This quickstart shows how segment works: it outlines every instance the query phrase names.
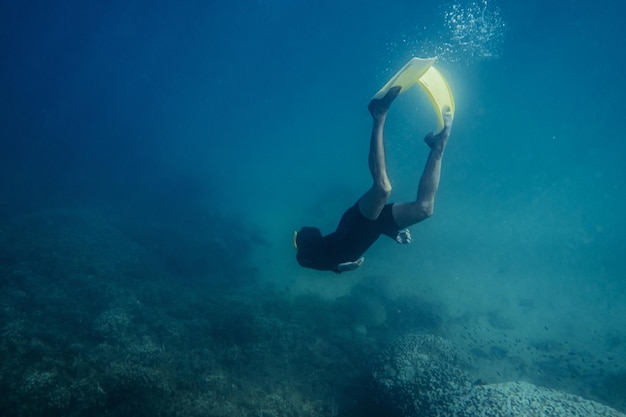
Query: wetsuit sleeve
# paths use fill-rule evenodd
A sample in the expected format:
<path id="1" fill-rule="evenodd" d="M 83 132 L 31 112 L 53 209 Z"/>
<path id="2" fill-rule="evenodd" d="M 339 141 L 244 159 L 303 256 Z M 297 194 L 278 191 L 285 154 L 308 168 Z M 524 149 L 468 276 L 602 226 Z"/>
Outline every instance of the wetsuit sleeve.
<path id="1" fill-rule="evenodd" d="M 400 229 L 391 230 L 391 229 L 389 230 L 387 232 L 387 230 L 382 233 L 383 234 L 386 236 L 387 236 L 395 241 L 400 230 Z"/>
<path id="2" fill-rule="evenodd" d="M 324 264 L 325 270 L 329 270 L 339 274 L 342 271 L 339 271 L 338 266 L 341 262 L 337 256 L 340 251 L 337 234 L 338 233 L 334 232 L 324 237 L 323 240 L 324 241 L 323 250 L 319 259 L 321 264 Z"/>

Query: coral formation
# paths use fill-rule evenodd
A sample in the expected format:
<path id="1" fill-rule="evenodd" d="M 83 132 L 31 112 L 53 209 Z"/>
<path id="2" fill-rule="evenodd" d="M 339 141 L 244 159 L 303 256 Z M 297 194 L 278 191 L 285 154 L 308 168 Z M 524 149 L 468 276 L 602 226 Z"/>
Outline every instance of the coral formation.
<path id="1" fill-rule="evenodd" d="M 582 417 L 587 416 L 624 417 L 625 415 L 602 404 L 573 395 L 523 382 L 512 382 L 488 385 L 472 384 L 470 376 L 460 366 L 453 346 L 447 341 L 437 336 L 410 334 L 397 339 L 381 357 L 373 372 L 374 389 L 384 406 L 399 416 L 404 417 L 428 416 L 433 417 L 498 417 L 521 416 Z"/>
<path id="2" fill-rule="evenodd" d="M 556 417 L 624 417 L 625 415 L 599 403 L 576 396 L 537 386 L 524 382 L 511 382 L 473 387 L 469 393 L 458 398 L 442 412 L 440 416 L 461 417 L 474 417 L 483 416 L 496 417 L 519 416 L 531 416 L 538 415 Z"/>
<path id="3" fill-rule="evenodd" d="M 440 336 L 445 320 L 444 309 L 409 294 L 390 299 L 379 290 L 360 283 L 348 295 L 329 301 L 310 295 L 290 298 L 256 281 L 255 268 L 247 257 L 255 244 L 268 244 L 244 224 L 217 215 L 198 222 L 201 231 L 170 221 L 131 221 L 87 210 L 63 210 L 22 216 L 5 222 L 0 229 L 0 392 L 0 416 L 158 416 L 170 417 L 221 416 L 354 416 L 358 415 L 443 416 L 454 417 L 528 415 L 540 408 L 554 410 L 553 415 L 585 415 L 620 416 L 609 408 L 576 397 L 522 383 L 491 385 L 473 384 L 469 372 L 458 359 L 454 345 Z M 613 373 L 602 374 L 602 395 L 619 405 L 623 375 L 617 367 Z M 509 352 L 492 348 L 479 349 L 485 360 L 508 360 Z M 562 349 L 551 342 L 538 344 L 547 354 Z M 615 338 L 611 343 L 618 349 L 624 341 Z"/>
<path id="4" fill-rule="evenodd" d="M 468 392 L 471 386 L 471 378 L 457 366 L 457 360 L 455 350 L 451 343 L 437 336 L 411 334 L 398 338 L 380 358 L 372 373 L 375 390 L 380 396 L 382 402 L 392 409 L 396 409 L 402 416 L 437 416 L 440 405 L 448 403 L 458 396 Z"/>

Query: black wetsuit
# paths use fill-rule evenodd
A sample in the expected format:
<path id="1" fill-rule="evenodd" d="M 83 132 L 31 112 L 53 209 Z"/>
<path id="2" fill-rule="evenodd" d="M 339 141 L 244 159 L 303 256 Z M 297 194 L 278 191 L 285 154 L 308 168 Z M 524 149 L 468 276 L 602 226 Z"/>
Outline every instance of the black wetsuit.
<path id="1" fill-rule="evenodd" d="M 371 247 L 381 234 L 383 234 L 395 239 L 400 229 L 395 222 L 392 215 L 392 204 L 386 204 L 376 221 L 368 219 L 362 215 L 357 202 L 344 213 L 335 232 L 322 237 L 320 232 L 318 239 L 311 239 L 310 243 L 298 250 L 297 259 L 301 266 L 321 270 L 331 270 L 339 273 L 338 267 L 340 263 L 356 261 Z"/>

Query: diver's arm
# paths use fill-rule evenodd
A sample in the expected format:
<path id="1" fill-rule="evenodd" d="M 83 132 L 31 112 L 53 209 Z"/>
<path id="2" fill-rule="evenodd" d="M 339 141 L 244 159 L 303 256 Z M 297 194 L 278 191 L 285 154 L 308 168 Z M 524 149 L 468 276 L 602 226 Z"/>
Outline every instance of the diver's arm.
<path id="1" fill-rule="evenodd" d="M 340 272 L 350 271 L 354 270 L 358 268 L 362 265 L 364 261 L 364 257 L 360 257 L 360 258 L 353 262 L 346 262 L 338 264 L 336 268 L 335 272 L 342 273 Z"/>

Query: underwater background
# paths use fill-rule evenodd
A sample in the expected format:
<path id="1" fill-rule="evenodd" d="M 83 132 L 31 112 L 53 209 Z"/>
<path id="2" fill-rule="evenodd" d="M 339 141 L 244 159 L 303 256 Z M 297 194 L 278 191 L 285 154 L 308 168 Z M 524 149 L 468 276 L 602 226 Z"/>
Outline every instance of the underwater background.
<path id="1" fill-rule="evenodd" d="M 618 0 L 442 1 L 255 0 L 253 1 L 2 1 L 0 5 L 0 394 L 0 414 L 8 416 L 154 416 L 413 415 L 377 397 L 375 370 L 397 339 L 410 335 L 433 335 L 453 344 L 460 366 L 476 386 L 520 381 L 593 400 L 626 414 L 626 178 L 625 109 L 626 38 L 622 24 L 625 5 Z M 356 271 L 339 275 L 303 269 L 296 264 L 291 233 L 305 224 L 333 232 L 341 215 L 370 185 L 367 157 L 371 120 L 366 107 L 373 94 L 413 56 L 438 58 L 435 66 L 446 76 L 456 99 L 456 114 L 433 218 L 412 227 L 413 245 L 400 246 L 383 237 L 365 255 L 365 265 Z M 428 149 L 421 139 L 436 127 L 434 110 L 417 86 L 393 102 L 386 125 L 387 162 L 395 201 L 413 200 Z"/>

